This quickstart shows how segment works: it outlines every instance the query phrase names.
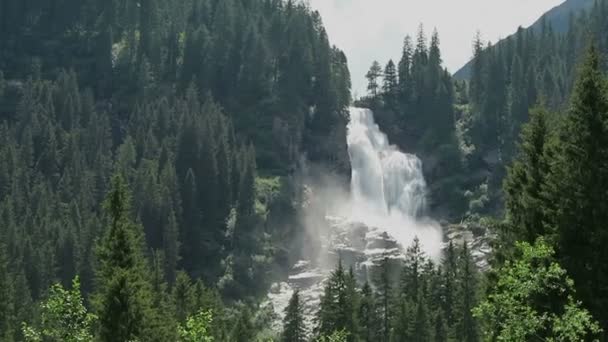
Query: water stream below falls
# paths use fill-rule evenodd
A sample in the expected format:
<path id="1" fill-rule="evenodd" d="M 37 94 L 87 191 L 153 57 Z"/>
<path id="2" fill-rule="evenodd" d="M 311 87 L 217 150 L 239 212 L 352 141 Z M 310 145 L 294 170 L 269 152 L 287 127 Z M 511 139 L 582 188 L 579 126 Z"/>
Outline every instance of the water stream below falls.
<path id="1" fill-rule="evenodd" d="M 295 289 L 299 289 L 307 318 L 308 328 L 312 329 L 312 320 L 317 310 L 326 277 L 340 260 L 348 267 L 353 267 L 359 279 L 365 281 L 369 270 L 385 258 L 400 260 L 404 259 L 404 251 L 417 236 L 426 253 L 434 258 L 439 257 L 442 240 L 441 228 L 436 222 L 424 217 L 426 209 L 426 184 L 422 170 L 422 162 L 415 155 L 404 153 L 389 143 L 388 139 L 375 122 L 373 112 L 369 109 L 351 108 L 347 140 L 352 169 L 350 192 L 346 198 L 335 197 L 334 201 L 344 202 L 337 206 L 327 204 L 327 208 L 339 207 L 343 209 L 323 213 L 328 229 L 322 233 L 320 252 L 309 260 L 302 260 L 294 265 L 286 281 L 274 284 L 268 296 L 268 303 L 272 305 L 278 316 L 274 328 L 280 330 L 282 316 L 289 300 Z M 315 201 L 314 190 L 309 199 Z"/>

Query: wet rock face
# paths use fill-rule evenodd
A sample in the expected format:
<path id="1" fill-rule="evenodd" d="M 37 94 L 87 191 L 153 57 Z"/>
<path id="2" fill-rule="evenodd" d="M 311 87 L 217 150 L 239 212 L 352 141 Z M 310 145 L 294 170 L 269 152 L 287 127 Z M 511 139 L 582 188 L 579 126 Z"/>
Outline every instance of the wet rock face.
<path id="1" fill-rule="evenodd" d="M 385 258 L 394 261 L 396 267 L 400 267 L 404 257 L 404 248 L 386 232 L 378 228 L 368 226 L 359 222 L 352 222 L 340 217 L 326 217 L 330 227 L 328 234 L 322 240 L 326 242 L 318 259 L 314 260 L 301 260 L 294 265 L 285 281 L 273 285 L 269 294 L 267 306 L 271 304 L 277 315 L 273 328 L 280 332 L 283 314 L 290 298 L 296 289 L 300 291 L 301 301 L 304 305 L 304 311 L 308 328 L 311 332 L 314 325 L 314 318 L 317 312 L 322 294 L 325 281 L 340 261 L 346 269 L 352 268 L 359 282 L 365 282 Z"/>

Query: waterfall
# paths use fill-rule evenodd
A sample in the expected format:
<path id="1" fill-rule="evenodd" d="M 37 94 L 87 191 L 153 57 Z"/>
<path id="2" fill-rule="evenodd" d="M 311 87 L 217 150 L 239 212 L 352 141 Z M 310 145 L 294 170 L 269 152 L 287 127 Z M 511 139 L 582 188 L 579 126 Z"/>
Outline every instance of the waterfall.
<path id="1" fill-rule="evenodd" d="M 389 144 L 387 136 L 380 130 L 374 119 L 373 113 L 370 109 L 356 108 L 351 108 L 347 140 L 352 169 L 351 187 L 353 206 L 353 214 L 361 217 L 362 209 L 366 215 L 383 216 L 398 215 L 413 218 L 419 217 L 425 208 L 425 198 L 426 184 L 422 170 L 422 164 L 417 156 L 400 152 L 396 147 Z"/>
<path id="2" fill-rule="evenodd" d="M 294 265 L 286 281 L 274 284 L 268 296 L 268 302 L 281 318 L 292 292 L 299 288 L 304 308 L 308 329 L 312 328 L 313 318 L 316 313 L 325 280 L 340 259 L 345 267 L 351 267 L 362 277 L 387 257 L 398 262 L 404 259 L 404 251 L 417 236 L 425 252 L 433 259 L 439 258 L 442 242 L 442 230 L 436 222 L 424 217 L 426 209 L 426 184 L 422 170 L 422 162 L 414 155 L 401 152 L 396 146 L 390 145 L 387 137 L 375 122 L 373 112 L 369 109 L 351 108 L 347 137 L 348 150 L 352 167 L 350 193 L 344 193 L 334 184 L 310 177 L 304 182 L 309 196 L 306 202 L 313 203 L 303 216 L 315 218 L 306 227 L 308 234 L 317 238 L 310 241 L 318 241 L 322 246 L 310 249 L 316 251 Z M 277 320 L 273 325 L 276 330 L 281 330 L 281 321 Z M 319 225 L 319 219 L 326 221 L 326 225 Z"/>

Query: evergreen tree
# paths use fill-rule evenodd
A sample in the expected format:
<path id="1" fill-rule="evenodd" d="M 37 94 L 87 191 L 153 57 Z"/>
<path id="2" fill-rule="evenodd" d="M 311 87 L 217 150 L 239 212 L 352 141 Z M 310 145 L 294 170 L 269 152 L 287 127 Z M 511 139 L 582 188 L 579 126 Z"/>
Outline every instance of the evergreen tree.
<path id="1" fill-rule="evenodd" d="M 402 56 L 399 62 L 398 70 L 399 82 L 400 98 L 402 105 L 409 103 L 412 95 L 412 91 L 411 74 L 410 76 L 413 53 L 413 49 L 411 37 L 409 35 L 405 37 L 402 52 Z"/>
<path id="2" fill-rule="evenodd" d="M 372 98 L 376 98 L 378 94 L 379 87 L 378 80 L 382 75 L 382 69 L 380 65 L 377 61 L 374 61 L 370 69 L 366 75 L 368 82 L 367 91 L 368 89 L 369 94 Z"/>
<path id="3" fill-rule="evenodd" d="M 306 329 L 304 319 L 304 315 L 302 311 L 302 305 L 300 301 L 300 295 L 297 289 L 292 296 L 285 311 L 285 316 L 283 322 L 283 331 L 281 341 L 288 342 L 301 342 L 306 341 Z"/>
<path id="4" fill-rule="evenodd" d="M 12 325 L 14 317 L 13 300 L 13 282 L 10 275 L 8 265 L 8 261 L 6 253 L 6 246 L 0 241 L 0 337 L 8 342 L 12 341 L 13 327 Z"/>
<path id="5" fill-rule="evenodd" d="M 358 314 L 360 325 L 360 331 L 359 335 L 362 341 L 367 342 L 376 341 L 378 338 L 376 326 L 380 323 L 377 315 L 375 299 L 371 286 L 366 282 L 361 291 L 361 299 L 359 305 L 359 310 Z"/>
<path id="6" fill-rule="evenodd" d="M 152 312 L 152 293 L 146 264 L 141 248 L 142 244 L 141 227 L 133 223 L 130 218 L 130 197 L 124 182 L 120 176 L 115 176 L 112 181 L 112 188 L 108 195 L 104 205 L 108 218 L 108 227 L 98 248 L 97 289 L 95 295 L 95 300 L 99 322 L 99 338 L 103 341 L 130 341 L 134 339 L 145 339 L 151 337 L 149 328 Z"/>
<path id="7" fill-rule="evenodd" d="M 407 248 L 404 268 L 402 273 L 401 286 L 401 292 L 409 301 L 417 302 L 419 296 L 422 292 L 423 285 L 422 282 L 422 271 L 426 258 L 425 254 L 422 250 L 419 239 L 416 236 L 411 246 Z"/>
<path id="8" fill-rule="evenodd" d="M 477 31 L 477 34 L 473 43 L 473 62 L 471 79 L 469 85 L 469 93 L 471 100 L 473 104 L 479 106 L 482 102 L 484 95 L 483 91 L 484 81 L 484 60 L 482 57 L 484 45 L 481 37 L 481 33 Z"/>
<path id="9" fill-rule="evenodd" d="M 473 342 L 478 341 L 478 330 L 476 322 L 473 316 L 473 309 L 477 304 L 478 300 L 477 298 L 478 284 L 476 267 L 467 242 L 464 242 L 459 259 L 459 273 L 458 282 L 459 286 L 458 291 L 458 296 L 456 332 L 457 340 L 468 342 Z"/>
<path id="10" fill-rule="evenodd" d="M 415 316 L 413 322 L 414 322 L 411 336 L 411 340 L 417 342 L 431 341 L 432 331 L 430 321 L 430 319 L 424 298 L 420 295 L 417 302 L 416 307 L 416 311 Z"/>
<path id="11" fill-rule="evenodd" d="M 397 73 L 394 62 L 390 59 L 385 68 L 384 73 L 384 77 L 382 89 L 385 103 L 390 108 L 396 109 L 398 93 L 398 84 Z"/>
<path id="12" fill-rule="evenodd" d="M 558 134 L 558 143 L 551 165 L 551 171 L 547 180 L 548 203 L 550 224 L 557 234 L 557 252 L 561 262 L 577 285 L 577 291 L 584 303 L 597 318 L 604 328 L 608 327 L 608 310 L 604 298 L 608 298 L 606 290 L 602 285 L 608 278 L 608 267 L 604 262 L 604 245 L 608 241 L 604 232 L 604 223 L 608 221 L 607 194 L 605 190 L 608 185 L 608 136 L 606 124 L 608 117 L 608 102 L 606 81 L 600 70 L 600 60 L 596 48 L 592 46 L 582 67 L 571 101 L 571 105 Z"/>
<path id="13" fill-rule="evenodd" d="M 506 195 L 505 204 L 508 220 L 516 231 L 514 236 L 516 240 L 532 242 L 541 236 L 546 236 L 544 212 L 545 200 L 543 192 L 549 165 L 544 155 L 549 133 L 546 121 L 547 114 L 544 109 L 540 108 L 532 111 L 530 122 L 522 129 L 521 141 L 518 159 L 514 161 L 508 172 L 503 186 Z"/>
<path id="14" fill-rule="evenodd" d="M 248 342 L 253 340 L 255 333 L 253 325 L 251 319 L 252 315 L 248 308 L 244 308 L 239 315 L 231 334 L 231 341 L 238 342 Z"/>
<path id="15" fill-rule="evenodd" d="M 391 306 L 392 284 L 390 265 L 388 257 L 384 257 L 382 261 L 379 272 L 377 284 L 378 312 L 379 318 L 381 325 L 379 328 L 381 340 L 385 342 L 389 341 L 391 330 L 391 322 L 393 315 Z"/>

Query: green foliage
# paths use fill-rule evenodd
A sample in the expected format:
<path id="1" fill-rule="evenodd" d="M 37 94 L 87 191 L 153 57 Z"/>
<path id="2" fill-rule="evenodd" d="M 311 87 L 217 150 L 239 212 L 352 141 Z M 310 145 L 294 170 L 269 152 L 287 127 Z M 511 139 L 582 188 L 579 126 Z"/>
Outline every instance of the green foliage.
<path id="1" fill-rule="evenodd" d="M 304 314 L 302 310 L 302 305 L 299 292 L 297 289 L 292 296 L 285 311 L 285 316 L 283 322 L 283 331 L 281 341 L 288 342 L 302 342 L 306 341 L 306 335 L 307 333 L 304 318 Z"/>
<path id="2" fill-rule="evenodd" d="M 550 171 L 547 177 L 545 190 L 547 198 L 544 207 L 547 211 L 546 223 L 555 235 L 557 254 L 560 262 L 575 282 L 578 296 L 600 322 L 604 328 L 608 327 L 608 311 L 606 311 L 606 290 L 602 284 L 608 279 L 608 268 L 602 261 L 603 245 L 608 242 L 604 227 L 608 220 L 607 195 L 605 189 L 608 184 L 608 90 L 606 79 L 600 68 L 600 58 L 596 49 L 592 46 L 582 67 L 572 96 L 570 109 L 565 116 L 557 134 L 557 139 L 547 152 L 551 157 Z"/>
<path id="3" fill-rule="evenodd" d="M 336 331 L 330 334 L 331 335 L 323 336 L 316 341 L 321 342 L 346 342 L 349 335 L 346 331 L 342 330 L 338 331 Z"/>
<path id="4" fill-rule="evenodd" d="M 541 339 L 549 341 L 565 341 L 590 340 L 600 332 L 599 325 L 585 309 L 575 299 L 574 282 L 567 276 L 566 272 L 554 259 L 554 251 L 546 242 L 540 240 L 533 246 L 525 242 L 517 243 L 518 258 L 507 262 L 498 272 L 499 278 L 497 283 L 487 299 L 475 309 L 475 315 L 482 320 L 484 329 L 484 341 L 522 341 L 532 339 Z"/>
<path id="5" fill-rule="evenodd" d="M 547 113 L 542 109 L 537 109 L 531 112 L 531 121 L 522 128 L 521 142 L 519 155 L 510 168 L 504 183 L 505 203 L 507 214 L 507 219 L 516 231 L 513 231 L 514 239 L 520 241 L 534 242 L 538 237 L 546 235 L 545 222 L 543 208 L 544 196 L 543 191 L 549 167 L 545 154 L 545 150 L 549 139 L 549 133 L 547 125 Z"/>
<path id="6" fill-rule="evenodd" d="M 214 340 L 210 333 L 210 327 L 213 322 L 213 317 L 211 311 L 202 311 L 202 310 L 194 315 L 187 318 L 185 324 L 179 327 L 179 341 L 188 342 L 213 342 Z"/>
<path id="7" fill-rule="evenodd" d="M 479 295 L 481 284 L 477 268 L 467 244 L 457 247 L 452 243 L 449 244 L 442 262 L 436 265 L 423 253 L 420 243 L 417 238 L 407 250 L 405 262 L 393 259 L 385 258 L 369 268 L 369 276 L 375 281 L 360 288 L 351 275 L 345 273 L 340 263 L 327 282 L 316 318 L 315 338 L 322 340 L 336 331 L 347 332 L 346 341 L 396 341 L 479 341 L 479 333 L 478 322 L 474 319 L 472 310 L 480 301 Z"/>
<path id="8" fill-rule="evenodd" d="M 80 282 L 77 276 L 73 281 L 71 290 L 65 290 L 61 284 L 55 284 L 50 290 L 48 298 L 40 305 L 41 315 L 40 328 L 34 328 L 23 323 L 23 335 L 27 341 L 55 341 L 78 342 L 89 342 L 93 341 L 93 325 L 96 319 L 95 316 L 87 312 L 80 290 Z"/>
<path id="9" fill-rule="evenodd" d="M 142 253 L 141 226 L 134 224 L 130 218 L 130 212 L 131 198 L 121 177 L 116 175 L 112 181 L 112 188 L 103 205 L 107 213 L 108 227 L 102 241 L 98 248 L 97 288 L 95 298 L 100 327 L 100 338 L 104 341 L 127 341 L 144 338 L 152 319 L 152 296 L 147 267 Z"/>

